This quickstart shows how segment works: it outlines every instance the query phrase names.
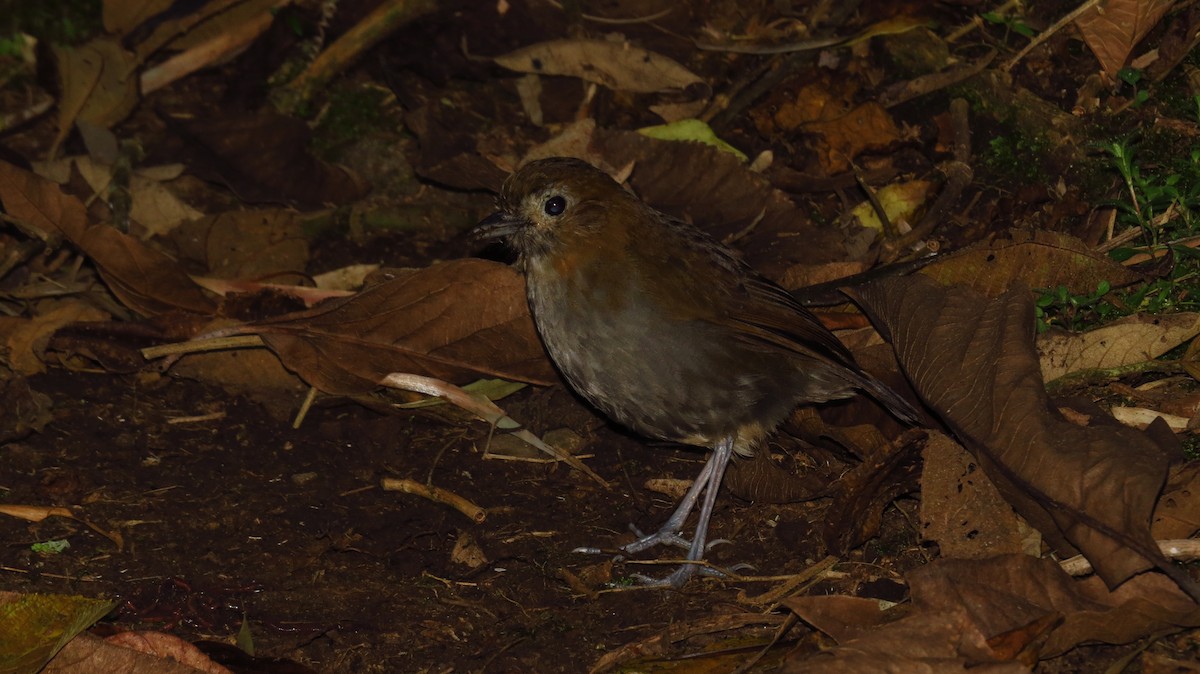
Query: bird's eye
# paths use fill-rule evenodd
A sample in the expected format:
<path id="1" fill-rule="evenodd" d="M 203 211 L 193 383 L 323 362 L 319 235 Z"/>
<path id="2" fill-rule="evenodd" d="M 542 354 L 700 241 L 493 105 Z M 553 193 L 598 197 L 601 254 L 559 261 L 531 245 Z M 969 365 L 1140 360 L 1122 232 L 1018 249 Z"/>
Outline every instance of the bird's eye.
<path id="1" fill-rule="evenodd" d="M 545 213 L 551 216 L 556 216 L 560 215 L 565 211 L 567 204 L 566 198 L 557 195 L 550 198 L 545 202 L 544 207 Z"/>

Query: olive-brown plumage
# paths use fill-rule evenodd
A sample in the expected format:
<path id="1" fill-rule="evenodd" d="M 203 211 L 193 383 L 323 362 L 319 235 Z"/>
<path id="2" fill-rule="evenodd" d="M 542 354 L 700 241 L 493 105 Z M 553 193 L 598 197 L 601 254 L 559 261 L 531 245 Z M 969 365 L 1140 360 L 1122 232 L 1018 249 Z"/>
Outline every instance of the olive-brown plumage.
<path id="1" fill-rule="evenodd" d="M 849 397 L 858 389 L 867 391 L 903 419 L 914 422 L 916 414 L 907 402 L 860 370 L 845 347 L 786 291 L 753 271 L 724 246 L 695 228 L 649 207 L 601 171 L 578 159 L 552 158 L 530 162 L 507 179 L 500 194 L 498 212 L 480 224 L 480 235 L 506 238 L 525 273 L 530 308 L 548 353 L 575 391 L 610 417 L 644 436 L 713 448 L 715 452 L 690 493 L 662 530 L 625 548 L 632 553 L 659 542 L 682 543 L 679 531 L 703 489 L 707 494 L 688 559 L 702 558 L 707 522 L 730 452 L 751 456 L 755 444 L 798 405 Z M 689 563 L 666 581 L 680 586 L 698 567 Z"/>

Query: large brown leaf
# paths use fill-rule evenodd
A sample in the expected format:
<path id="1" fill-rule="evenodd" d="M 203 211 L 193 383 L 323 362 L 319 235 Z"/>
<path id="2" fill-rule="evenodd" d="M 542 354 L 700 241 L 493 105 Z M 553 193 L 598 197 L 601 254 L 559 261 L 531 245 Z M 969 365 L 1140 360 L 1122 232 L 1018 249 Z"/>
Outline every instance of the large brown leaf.
<path id="1" fill-rule="evenodd" d="M 186 146 L 180 151 L 190 170 L 204 178 L 223 183 L 243 200 L 258 203 L 283 203 L 305 211 L 319 209 L 331 204 L 340 205 L 352 202 L 364 195 L 368 188 L 364 180 L 345 167 L 321 161 L 307 151 L 310 130 L 302 120 L 271 112 L 222 115 L 216 118 L 192 119 L 164 117 L 169 127 Z"/>
<path id="2" fill-rule="evenodd" d="M 992 301 L 965 287 L 943 288 L 927 278 L 916 276 L 873 285 L 857 291 L 859 299 L 881 328 L 889 332 L 900 362 L 917 392 L 975 455 L 1007 500 L 1060 551 L 1081 550 L 1111 587 L 1152 566 L 1177 573 L 1160 554 L 1149 532 L 1150 516 L 1166 473 L 1166 458 L 1143 433 L 1126 427 L 1085 428 L 1067 422 L 1054 411 L 1043 385 L 1033 341 L 1034 327 L 1032 302 L 1028 290 L 1014 289 Z"/>
<path id="3" fill-rule="evenodd" d="M 937 560 L 907 573 L 912 605 L 881 611 L 876 600 L 842 596 L 796 596 L 781 602 L 807 623 L 837 641 L 837 645 L 812 654 L 798 648 L 781 669 L 786 672 L 940 672 L 1029 671 L 1037 660 L 1053 657 L 1088 641 L 1122 644 L 1200 624 L 1200 609 L 1160 574 L 1144 574 L 1111 592 L 1098 579 L 1072 580 L 1053 560 L 1011 554 L 976 560 Z"/>
<path id="4" fill-rule="evenodd" d="M 1104 70 L 1111 76 L 1115 76 L 1125 63 L 1134 47 L 1159 21 L 1175 4 L 1174 0 L 1109 0 L 1078 17 L 1074 22 L 1084 40 L 1092 50 Z"/>
<path id="5" fill-rule="evenodd" d="M 242 326 L 235 332 L 259 335 L 287 366 L 312 385 L 327 393 L 349 395 L 365 393 L 378 388 L 383 377 L 392 372 L 422 375 L 460 384 L 481 377 L 495 377 L 540 384 L 554 383 L 558 380 L 537 336 L 527 305 L 522 276 L 509 266 L 477 259 L 462 259 L 393 277 L 344 299 L 329 300 L 316 308 Z"/>
<path id="6" fill-rule="evenodd" d="M 1128 643 L 1152 635 L 1200 625 L 1200 608 L 1160 574 L 1143 574 L 1113 591 L 1106 590 L 1096 578 L 1077 580 L 1071 578 L 1052 560 L 1013 554 L 982 560 L 940 560 L 907 573 L 915 610 L 939 613 L 963 610 L 970 614 L 974 624 L 989 638 L 1018 628 L 1053 612 L 1062 615 L 1063 621 L 1051 634 L 1042 648 L 1042 657 L 1053 657 L 1085 642 Z"/>
<path id="7" fill-rule="evenodd" d="M 1014 229 L 943 256 L 920 270 L 921 274 L 934 279 L 943 285 L 963 284 L 992 298 L 1006 292 L 1012 278 L 1020 278 L 1032 288 L 1052 288 L 1063 284 L 1073 293 L 1091 293 L 1102 280 L 1114 287 L 1122 287 L 1142 280 L 1138 274 L 1094 251 L 1077 238 L 1059 232 L 1045 231 L 1028 232 Z"/>
<path id="8" fill-rule="evenodd" d="M 75 197 L 65 193 L 53 182 L 4 162 L 0 162 L 0 200 L 9 214 L 46 232 L 60 234 L 72 242 L 95 263 L 112 292 L 128 307 L 145 315 L 154 315 L 177 309 L 203 314 L 212 314 L 216 303 L 183 272 L 176 261 L 140 241 L 109 226 L 89 224 L 85 206 Z"/>

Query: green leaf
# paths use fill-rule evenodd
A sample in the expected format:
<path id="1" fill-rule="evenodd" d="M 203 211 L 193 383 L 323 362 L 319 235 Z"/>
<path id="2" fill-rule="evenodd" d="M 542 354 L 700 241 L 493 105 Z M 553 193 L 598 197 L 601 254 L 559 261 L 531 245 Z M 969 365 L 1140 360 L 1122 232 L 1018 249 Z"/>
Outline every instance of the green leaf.
<path id="1" fill-rule="evenodd" d="M 708 124 L 698 119 L 685 119 L 667 124 L 647 127 L 636 130 L 639 134 L 660 140 L 700 142 L 736 156 L 743 161 L 748 161 L 748 157 L 739 150 L 718 137 Z"/>
<path id="2" fill-rule="evenodd" d="M 108 613 L 115 606 L 115 602 L 68 595 L 28 594 L 0 607 L 0 668 L 0 672 L 37 672 L 70 640 Z"/>

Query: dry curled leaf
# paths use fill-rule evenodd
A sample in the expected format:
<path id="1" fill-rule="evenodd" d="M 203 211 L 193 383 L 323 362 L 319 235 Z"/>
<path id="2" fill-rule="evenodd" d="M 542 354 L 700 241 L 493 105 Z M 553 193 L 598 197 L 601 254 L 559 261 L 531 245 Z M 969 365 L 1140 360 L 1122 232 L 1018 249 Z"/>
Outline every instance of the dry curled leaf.
<path id="1" fill-rule="evenodd" d="M 936 613 L 965 610 L 981 631 L 989 637 L 1015 629 L 1055 612 L 1064 617 L 1041 648 L 1041 657 L 1052 657 L 1085 642 L 1128 643 L 1152 635 L 1200 625 L 1200 608 L 1180 592 L 1168 579 L 1158 574 L 1142 574 L 1110 592 L 1096 577 L 1079 580 L 1071 579 L 1053 559 L 1014 554 L 982 560 L 938 560 L 907 573 L 914 609 Z"/>
<path id="2" fill-rule="evenodd" d="M 1060 551 L 1081 550 L 1111 587 L 1152 566 L 1173 574 L 1149 533 L 1150 515 L 1166 474 L 1166 456 L 1145 434 L 1125 427 L 1092 428 L 1073 425 L 1052 411 L 1033 346 L 1033 303 L 1029 291 L 1018 287 L 992 301 L 965 287 L 945 288 L 920 275 L 867 286 L 855 293 L 879 327 L 889 333 L 899 361 L 919 395 L 980 461 L 981 466 L 1011 504 Z"/>
<path id="3" fill-rule="evenodd" d="M 690 85 L 703 82 L 699 77 L 674 60 L 624 42 L 580 39 L 561 39 L 534 44 L 494 58 L 498 65 L 518 72 L 577 77 L 615 90 L 645 93 L 685 89 Z"/>
<path id="4" fill-rule="evenodd" d="M 1200 313 L 1179 313 L 1167 315 L 1135 315 L 1122 318 L 1101 327 L 1082 333 L 1071 333 L 1059 331 L 1048 332 L 1038 337 L 1037 344 L 1044 381 L 1048 382 L 1080 370 L 1113 368 L 1154 359 L 1200 334 Z"/>
<path id="5" fill-rule="evenodd" d="M 1102 280 L 1114 287 L 1121 287 L 1140 280 L 1138 274 L 1089 249 L 1082 241 L 1060 232 L 1012 230 L 1004 235 L 995 237 L 942 257 L 919 272 L 945 285 L 964 284 L 990 297 L 1001 295 L 1016 278 L 1032 288 L 1052 288 L 1063 284 L 1073 293 L 1092 293 Z"/>
<path id="6" fill-rule="evenodd" d="M 175 261 L 137 239 L 108 226 L 89 224 L 85 206 L 75 197 L 65 193 L 53 182 L 5 162 L 0 162 L 0 199 L 9 215 L 49 233 L 60 234 L 72 242 L 95 263 L 112 292 L 128 307 L 145 315 L 153 315 L 176 309 L 203 314 L 211 314 L 216 303 L 186 275 Z"/>
<path id="7" fill-rule="evenodd" d="M 1176 0 L 1108 0 L 1077 18 L 1075 22 L 1083 38 L 1095 55 L 1106 73 L 1114 77 L 1123 66 L 1134 47 L 1158 22 L 1174 4 Z"/>
<path id="8" fill-rule="evenodd" d="M 207 179 L 223 183 L 245 201 L 288 204 L 302 210 L 314 210 L 332 204 L 347 204 L 363 196 L 369 188 L 364 180 L 346 168 L 319 160 L 307 150 L 310 130 L 302 120 L 277 113 L 262 112 L 250 114 L 231 114 L 213 119 L 164 118 L 171 130 L 184 142 L 190 170 Z"/>
<path id="9" fill-rule="evenodd" d="M 1021 527 L 1016 515 L 970 454 L 944 434 L 932 432 L 925 448 L 921 478 L 921 531 L 923 538 L 936 542 L 942 558 L 980 558 L 1002 553 L 1023 552 Z"/>
<path id="10" fill-rule="evenodd" d="M 352 395 L 375 390 L 386 375 L 397 372 L 420 375 L 453 382 L 471 381 L 482 376 L 545 384 L 558 380 L 542 347 L 527 308 L 521 274 L 506 265 L 475 259 L 463 259 L 440 264 L 383 281 L 347 298 L 330 300 L 312 309 L 246 325 L 228 332 L 259 335 L 283 363 L 310 384 L 328 393 Z"/>

